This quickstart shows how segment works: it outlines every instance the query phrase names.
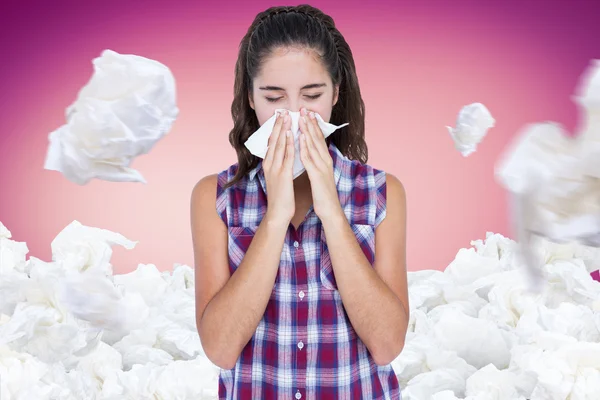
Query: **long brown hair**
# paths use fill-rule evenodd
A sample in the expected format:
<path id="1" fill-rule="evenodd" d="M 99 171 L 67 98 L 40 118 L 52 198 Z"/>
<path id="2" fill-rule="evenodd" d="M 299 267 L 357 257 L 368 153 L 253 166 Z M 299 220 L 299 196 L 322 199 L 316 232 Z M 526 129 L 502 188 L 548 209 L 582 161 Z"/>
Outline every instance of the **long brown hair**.
<path id="1" fill-rule="evenodd" d="M 339 85 L 339 98 L 332 110 L 330 122 L 337 125 L 348 122 L 349 125 L 337 130 L 327 138 L 327 144 L 333 143 L 347 158 L 367 163 L 368 151 L 364 136 L 365 106 L 361 96 L 354 61 L 350 47 L 336 27 L 332 18 L 316 8 L 308 5 L 272 7 L 257 15 L 240 44 L 235 70 L 234 98 L 231 109 L 234 126 L 229 135 L 229 141 L 236 151 L 238 159 L 238 169 L 234 177 L 226 184 L 225 188 L 233 185 L 240 180 L 259 163 L 260 159 L 252 154 L 244 145 L 249 136 L 260 127 L 254 110 L 250 106 L 249 95 L 252 95 L 253 81 L 257 75 L 264 59 L 279 47 L 302 46 L 316 51 L 329 74 L 334 86 Z"/>

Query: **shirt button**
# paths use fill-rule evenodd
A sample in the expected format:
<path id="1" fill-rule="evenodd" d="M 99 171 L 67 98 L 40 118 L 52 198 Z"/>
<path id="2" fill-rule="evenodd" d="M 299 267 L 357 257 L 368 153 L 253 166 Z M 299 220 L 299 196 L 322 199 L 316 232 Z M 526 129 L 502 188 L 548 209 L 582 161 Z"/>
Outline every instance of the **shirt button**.
<path id="1" fill-rule="evenodd" d="M 297 399 L 301 399 L 302 396 L 300 392 L 299 391 L 295 394 L 295 398 Z"/>
<path id="2" fill-rule="evenodd" d="M 305 296 L 305 293 L 302 291 L 299 292 L 299 296 L 302 300 Z"/>
<path id="3" fill-rule="evenodd" d="M 299 346 L 297 347 L 301 350 L 304 346 L 303 342 L 301 341 L 300 341 L 297 346 Z"/>
<path id="4" fill-rule="evenodd" d="M 293 245 L 296 249 L 297 247 L 298 249 L 299 245 L 298 241 L 294 241 Z"/>

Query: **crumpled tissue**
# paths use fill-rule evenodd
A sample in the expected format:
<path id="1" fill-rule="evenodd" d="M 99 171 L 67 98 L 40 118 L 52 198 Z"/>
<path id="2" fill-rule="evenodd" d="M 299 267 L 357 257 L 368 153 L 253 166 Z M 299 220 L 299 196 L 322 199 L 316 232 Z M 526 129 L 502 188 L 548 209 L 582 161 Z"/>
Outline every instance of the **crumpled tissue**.
<path id="1" fill-rule="evenodd" d="M 161 272 L 152 264 L 140 264 L 133 273 L 113 276 L 109 258 L 101 255 L 113 244 L 127 245 L 133 243 L 115 233 L 74 222 L 53 248 L 53 262 L 45 262 L 33 257 L 25 260 L 26 246 L 10 240 L 10 231 L 0 225 L 0 247 L 5 259 L 22 266 L 6 265 L 0 272 L 0 391 L 3 399 L 78 399 L 91 397 L 101 400 L 160 398 L 214 400 L 218 397 L 219 370 L 205 355 L 196 329 L 193 268 L 177 264 L 174 270 Z M 471 242 L 473 248 L 460 250 L 451 265 L 444 271 L 417 271 L 408 273 L 410 318 L 403 352 L 391 364 L 400 383 L 404 400 L 504 400 L 595 399 L 600 388 L 600 284 L 591 279 L 589 261 L 598 259 L 599 250 L 578 243 L 558 244 L 546 240 L 540 243 L 540 260 L 545 263 L 545 291 L 535 295 L 525 290 L 525 283 L 517 279 L 520 268 L 515 255 L 519 248 L 515 242 L 501 235 L 488 233 L 485 239 Z M 120 302 L 130 302 L 130 309 L 118 310 L 129 316 L 112 313 Z M 121 322 L 139 316 L 139 321 L 132 326 Z M 67 299 L 60 293 L 67 289 Z"/>
<path id="2" fill-rule="evenodd" d="M 482 103 L 473 103 L 463 107 L 459 112 L 456 122 L 456 127 L 454 128 L 447 126 L 448 131 L 454 142 L 455 147 L 465 158 L 475 152 L 478 145 L 486 135 L 488 130 L 495 126 L 495 120 L 487 108 Z"/>
<path id="3" fill-rule="evenodd" d="M 68 180 L 83 186 L 93 178 L 116 182 L 146 182 L 142 175 L 130 166 L 135 157 L 149 152 L 157 142 L 169 132 L 179 112 L 176 103 L 176 93 L 175 80 L 169 68 L 157 61 L 135 55 L 121 54 L 111 50 L 104 50 L 101 55 L 93 60 L 94 72 L 89 82 L 81 89 L 75 102 L 66 108 L 66 124 L 50 133 L 48 150 L 44 168 L 61 172 Z"/>
<path id="4" fill-rule="evenodd" d="M 570 351 L 579 351 L 576 345 L 591 349 L 591 354 L 585 361 L 594 359 L 594 347 L 600 334 L 600 284 L 592 280 L 584 260 L 576 257 L 597 258 L 598 252 L 579 243 L 560 244 L 540 239 L 539 248 L 547 273 L 542 278 L 546 280 L 543 293 L 533 294 L 527 290 L 525 282 L 518 278 L 521 268 L 515 253 L 519 250 L 517 243 L 501 235 L 488 233 L 485 240 L 472 241 L 473 249 L 460 249 L 456 258 L 445 271 L 422 271 L 408 272 L 410 319 L 404 350 L 392 364 L 402 388 L 402 397 L 406 400 L 434 399 L 439 400 L 543 400 L 565 398 L 592 398 L 597 382 L 593 380 L 600 370 L 597 366 L 573 361 L 577 356 Z M 544 352 L 552 355 L 537 361 Z"/>
<path id="5" fill-rule="evenodd" d="M 592 246 L 600 247 L 600 60 L 594 60 L 581 78 L 574 99 L 581 107 L 584 114 L 583 123 L 576 137 L 571 138 L 559 123 L 547 122 L 527 125 L 507 148 L 496 164 L 495 175 L 498 182 L 511 193 L 512 208 L 511 219 L 521 250 L 522 262 L 530 272 L 531 284 L 539 289 L 541 260 L 534 254 L 533 237 L 540 236 L 559 243 L 575 241 Z"/>
<path id="6" fill-rule="evenodd" d="M 118 244 L 131 249 L 135 243 L 114 232 L 85 226 L 75 220 L 61 232 L 53 242 L 53 262 L 47 262 L 31 257 L 25 262 L 26 244 L 10 240 L 10 231 L 0 223 L 0 249 L 6 264 L 0 272 L 0 392 L 2 399 L 78 399 L 91 397 L 106 400 L 153 398 L 171 398 L 212 400 L 217 398 L 219 369 L 205 356 L 195 325 L 194 276 L 192 267 L 177 264 L 172 272 L 159 272 L 154 265 L 139 265 L 137 270 L 129 274 L 113 276 L 110 262 L 111 246 Z"/>
<path id="7" fill-rule="evenodd" d="M 248 138 L 244 144 L 253 155 L 263 159 L 266 155 L 268 147 L 268 140 L 272 132 L 276 121 L 277 113 L 285 111 L 285 109 L 277 109 L 272 117 L 267 120 L 263 125 Z M 300 112 L 296 112 L 288 111 L 291 121 L 291 130 L 294 140 L 295 153 L 294 157 L 293 174 L 294 179 L 301 175 L 305 170 L 304 166 L 300 158 L 300 145 L 299 138 L 301 133 L 299 125 Z M 315 113 L 319 126 L 322 131 L 325 139 L 336 130 L 348 125 L 348 122 L 337 126 L 324 121 L 322 117 L 317 113 Z"/>

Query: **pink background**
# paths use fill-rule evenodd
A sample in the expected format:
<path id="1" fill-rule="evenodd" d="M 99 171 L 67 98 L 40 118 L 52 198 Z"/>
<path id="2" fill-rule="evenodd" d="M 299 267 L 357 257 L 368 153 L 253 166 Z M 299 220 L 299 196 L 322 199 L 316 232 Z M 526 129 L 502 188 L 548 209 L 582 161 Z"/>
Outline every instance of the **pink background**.
<path id="1" fill-rule="evenodd" d="M 72 221 L 116 231 L 139 243 L 134 250 L 115 249 L 113 260 L 116 272 L 130 272 L 140 263 L 152 263 L 162 270 L 171 269 L 174 263 L 194 264 L 189 223 L 189 200 L 192 187 L 203 176 L 223 170 L 237 161 L 227 138 L 232 123 L 229 111 L 233 88 L 233 70 L 239 42 L 256 14 L 274 3 L 262 1 L 244 2 L 73 1 L 48 4 L 25 1 L 1 3 L 0 43 L 2 47 L 0 110 L 0 220 L 12 231 L 14 239 L 27 242 L 31 255 L 49 261 L 51 240 Z M 360 1 L 311 2 L 333 17 L 352 48 L 367 109 L 367 139 L 371 165 L 397 175 L 406 186 L 409 204 L 408 249 L 409 270 L 445 268 L 461 247 L 468 247 L 472 239 L 484 238 L 487 230 L 508 235 L 506 195 L 493 179 L 494 164 L 509 139 L 526 123 L 548 120 L 559 121 L 572 131 L 578 122 L 578 111 L 570 99 L 580 75 L 593 57 L 600 58 L 598 10 L 593 1 L 419 1 L 373 2 L 369 9 Z M 49 133 L 65 123 L 64 111 L 93 73 L 91 61 L 106 48 L 156 59 L 170 67 L 177 80 L 180 115 L 171 132 L 149 153 L 133 163 L 149 184 L 94 182 L 82 187 L 69 182 L 57 172 L 43 170 Z M 464 158 L 455 150 L 444 126 L 453 124 L 462 105 L 482 101 L 498 121 L 474 155 Z"/>

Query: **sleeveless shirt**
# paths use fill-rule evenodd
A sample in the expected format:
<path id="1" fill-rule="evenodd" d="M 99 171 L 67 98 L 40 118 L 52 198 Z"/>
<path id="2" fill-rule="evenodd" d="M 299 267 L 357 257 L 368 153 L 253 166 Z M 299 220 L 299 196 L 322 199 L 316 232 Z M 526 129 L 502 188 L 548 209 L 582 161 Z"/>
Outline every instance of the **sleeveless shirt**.
<path id="1" fill-rule="evenodd" d="M 221 369 L 219 377 L 219 399 L 257 400 L 262 399 L 318 400 L 339 399 L 399 400 L 401 396 L 398 380 L 391 365 L 378 366 L 352 326 L 344 307 L 337 286 L 322 224 L 311 206 L 298 230 L 290 223 L 286 234 L 277 275 L 265 312 L 254 334 L 241 353 L 233 369 L 227 370 Z M 375 229 L 386 216 L 386 179 L 385 172 L 344 156 L 332 142 L 328 148 L 333 161 L 334 178 L 342 208 L 360 246 L 372 266 L 375 259 Z M 239 266 L 267 209 L 266 183 L 261 162 L 242 179 L 227 189 L 222 188 L 235 174 L 239 164 L 234 164 L 218 174 L 216 206 L 218 213 L 228 228 L 229 269 L 232 275 Z"/>

